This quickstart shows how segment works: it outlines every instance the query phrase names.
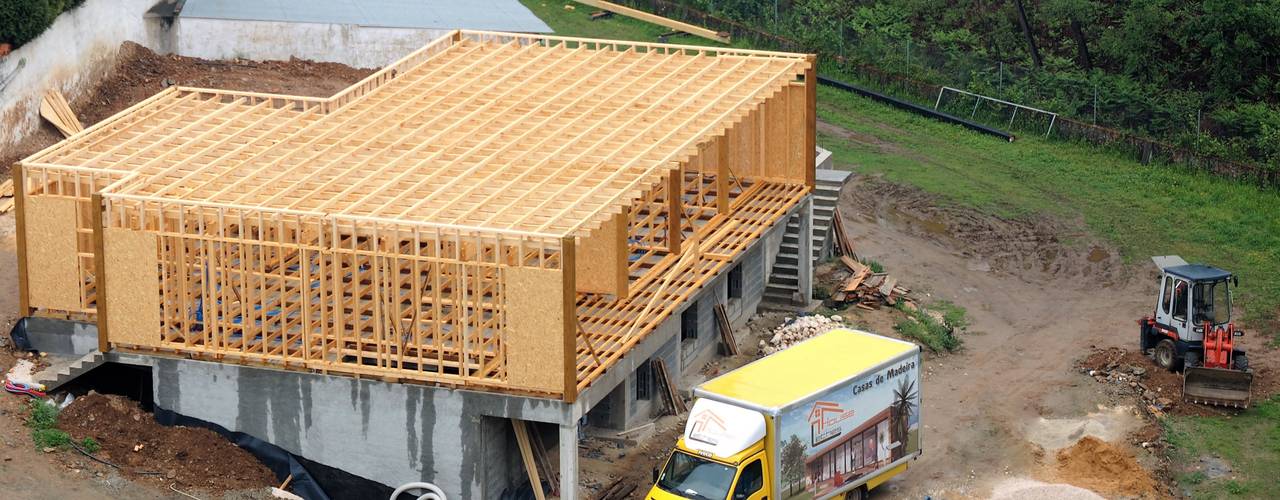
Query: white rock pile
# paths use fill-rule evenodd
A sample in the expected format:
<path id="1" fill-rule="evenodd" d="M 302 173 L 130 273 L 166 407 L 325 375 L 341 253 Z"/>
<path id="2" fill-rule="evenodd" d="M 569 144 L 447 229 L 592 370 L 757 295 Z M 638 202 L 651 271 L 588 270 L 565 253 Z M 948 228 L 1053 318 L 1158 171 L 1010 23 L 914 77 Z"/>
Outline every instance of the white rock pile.
<path id="1" fill-rule="evenodd" d="M 842 316 L 834 315 L 829 317 L 821 315 L 811 315 L 792 318 L 788 318 L 783 324 L 773 330 L 771 338 L 767 340 L 761 340 L 759 346 L 761 353 L 766 355 L 781 351 L 803 341 L 834 329 L 844 327 Z"/>

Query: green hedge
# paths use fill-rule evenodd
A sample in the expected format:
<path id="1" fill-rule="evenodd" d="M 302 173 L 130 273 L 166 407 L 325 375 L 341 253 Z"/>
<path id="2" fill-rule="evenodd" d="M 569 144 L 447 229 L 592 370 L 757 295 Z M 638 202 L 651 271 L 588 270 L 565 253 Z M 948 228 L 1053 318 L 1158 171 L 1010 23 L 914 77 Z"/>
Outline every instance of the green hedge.
<path id="1" fill-rule="evenodd" d="M 0 5 L 0 43 L 9 43 L 15 48 L 19 47 L 32 40 L 38 36 L 51 25 L 58 15 L 81 5 L 86 0 L 4 0 Z"/>

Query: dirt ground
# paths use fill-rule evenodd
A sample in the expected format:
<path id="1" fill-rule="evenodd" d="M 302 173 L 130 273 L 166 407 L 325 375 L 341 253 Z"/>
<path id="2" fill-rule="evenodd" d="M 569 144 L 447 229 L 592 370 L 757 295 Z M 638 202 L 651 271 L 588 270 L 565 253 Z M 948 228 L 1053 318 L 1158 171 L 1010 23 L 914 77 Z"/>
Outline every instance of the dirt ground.
<path id="1" fill-rule="evenodd" d="M 1154 273 L 1141 264 L 1126 265 L 1117 251 L 1100 241 L 1089 240 L 1078 222 L 1050 220 L 1007 220 L 939 203 L 923 192 L 862 176 L 853 180 L 841 199 L 840 211 L 859 256 L 878 261 L 923 304 L 944 298 L 967 309 L 971 324 L 960 353 L 926 354 L 923 388 L 924 453 L 909 472 L 876 491 L 874 498 L 1115 498 L 1161 498 L 1173 496 L 1160 430 L 1137 383 L 1169 400 L 1168 411 L 1181 414 L 1215 414 L 1226 410 L 1181 404 L 1179 375 L 1157 369 L 1145 355 L 1135 352 L 1138 318 L 1149 313 Z M 637 439 L 636 447 L 598 457 L 593 479 L 622 477 L 646 489 L 651 469 L 659 465 L 684 425 L 682 419 L 665 417 L 649 440 Z M 1260 339 L 1246 340 L 1259 382 L 1257 398 L 1276 392 L 1276 351 L 1262 348 Z M 848 309 L 839 312 L 850 324 L 890 336 L 901 312 L 888 308 L 875 311 Z M 1113 365 L 1117 372 L 1138 366 L 1143 375 L 1096 381 L 1086 373 Z M 763 335 L 787 314 L 765 312 L 751 328 L 754 339 Z M 727 370 L 752 358 L 728 361 Z"/>

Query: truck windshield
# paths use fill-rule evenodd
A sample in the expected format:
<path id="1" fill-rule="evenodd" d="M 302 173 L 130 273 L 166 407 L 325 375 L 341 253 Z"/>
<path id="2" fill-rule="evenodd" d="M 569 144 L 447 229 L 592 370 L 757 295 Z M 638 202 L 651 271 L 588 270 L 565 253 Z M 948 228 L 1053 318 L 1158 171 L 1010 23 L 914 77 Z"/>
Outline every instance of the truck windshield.
<path id="1" fill-rule="evenodd" d="M 733 468 L 679 451 L 674 451 L 657 484 L 661 489 L 683 497 L 699 500 L 721 500 L 727 497 L 735 472 Z"/>
<path id="2" fill-rule="evenodd" d="M 1228 282 L 1226 279 L 1212 282 L 1197 282 L 1193 300 L 1194 310 L 1194 322 L 1198 325 L 1208 321 L 1216 326 L 1230 321 L 1231 307 L 1230 296 L 1228 292 Z"/>

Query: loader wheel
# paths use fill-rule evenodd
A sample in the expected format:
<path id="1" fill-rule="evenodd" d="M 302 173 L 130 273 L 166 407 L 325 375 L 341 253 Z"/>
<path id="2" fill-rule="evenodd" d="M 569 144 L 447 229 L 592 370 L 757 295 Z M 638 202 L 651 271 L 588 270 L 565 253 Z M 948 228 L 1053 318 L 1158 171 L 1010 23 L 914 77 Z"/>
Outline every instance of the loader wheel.
<path id="1" fill-rule="evenodd" d="M 1154 349 L 1154 360 L 1157 365 L 1167 370 L 1173 371 L 1177 369 L 1178 359 L 1176 355 L 1176 349 L 1175 345 L 1171 339 L 1165 339 L 1158 342 Z"/>
<path id="2" fill-rule="evenodd" d="M 1235 369 L 1239 371 L 1249 371 L 1249 364 L 1248 359 L 1245 353 L 1238 353 L 1233 357 L 1234 365 Z"/>

